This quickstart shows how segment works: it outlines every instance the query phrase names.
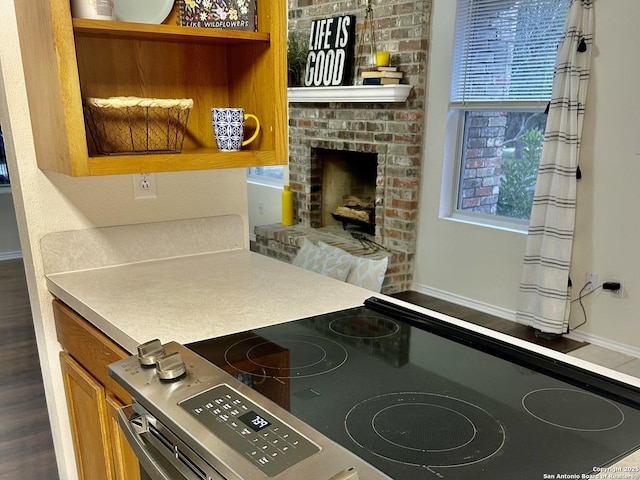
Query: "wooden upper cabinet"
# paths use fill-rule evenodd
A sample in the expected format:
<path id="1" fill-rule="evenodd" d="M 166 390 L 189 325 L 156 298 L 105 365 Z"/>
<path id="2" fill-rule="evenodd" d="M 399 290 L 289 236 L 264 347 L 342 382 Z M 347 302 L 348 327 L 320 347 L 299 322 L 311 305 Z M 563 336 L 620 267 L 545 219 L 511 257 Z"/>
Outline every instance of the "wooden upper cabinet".
<path id="1" fill-rule="evenodd" d="M 178 26 L 177 6 L 163 25 L 71 18 L 69 0 L 46 0 L 42 2 L 15 0 L 31 118 L 39 167 L 73 176 L 101 175 L 278 165 L 287 163 L 286 23 L 286 1 L 258 0 L 258 32 L 185 27 Z M 130 96 L 160 98 L 192 98 L 195 104 L 190 113 L 182 152 L 174 154 L 98 155 L 84 123 L 82 97 Z M 241 107 L 259 118 L 261 126 L 260 136 L 240 152 L 219 152 L 215 145 L 210 112 L 211 107 Z"/>

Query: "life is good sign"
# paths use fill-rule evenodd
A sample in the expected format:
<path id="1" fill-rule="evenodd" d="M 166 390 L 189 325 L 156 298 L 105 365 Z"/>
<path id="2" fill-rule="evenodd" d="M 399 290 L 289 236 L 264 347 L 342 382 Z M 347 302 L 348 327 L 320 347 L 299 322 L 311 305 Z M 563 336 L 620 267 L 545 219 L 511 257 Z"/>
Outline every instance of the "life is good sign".
<path id="1" fill-rule="evenodd" d="M 312 21 L 311 27 L 305 77 L 305 87 L 333 86 L 343 85 L 350 77 L 353 52 L 355 41 L 355 16 L 348 15 Z"/>

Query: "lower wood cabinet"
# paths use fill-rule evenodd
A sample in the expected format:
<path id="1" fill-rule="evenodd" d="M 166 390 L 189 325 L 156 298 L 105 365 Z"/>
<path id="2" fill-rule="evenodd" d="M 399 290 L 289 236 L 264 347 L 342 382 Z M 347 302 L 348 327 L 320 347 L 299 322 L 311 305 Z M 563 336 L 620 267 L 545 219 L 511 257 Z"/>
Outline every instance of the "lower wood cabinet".
<path id="1" fill-rule="evenodd" d="M 60 357 L 70 420 L 74 442 L 75 453 L 79 477 L 83 479 L 106 480 L 113 480 L 113 469 L 108 419 L 106 411 L 106 397 L 104 388 L 92 377 L 69 355 L 62 352 Z"/>
<path id="2" fill-rule="evenodd" d="M 140 480 L 139 464 L 133 452 L 127 443 L 117 423 L 116 410 L 123 405 L 130 403 L 130 396 L 108 376 L 107 365 L 130 355 L 113 342 L 71 309 L 55 299 L 53 306 L 58 339 L 64 349 L 60 357 L 79 478 L 83 480 Z"/>

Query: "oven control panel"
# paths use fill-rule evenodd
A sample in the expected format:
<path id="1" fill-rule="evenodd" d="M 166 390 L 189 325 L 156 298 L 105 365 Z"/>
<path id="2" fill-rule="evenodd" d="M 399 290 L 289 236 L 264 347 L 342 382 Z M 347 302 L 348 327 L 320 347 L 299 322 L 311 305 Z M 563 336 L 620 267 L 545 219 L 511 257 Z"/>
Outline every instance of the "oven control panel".
<path id="1" fill-rule="evenodd" d="M 318 447 L 293 429 L 268 413 L 244 396 L 224 383 L 216 386 L 180 403 L 180 405 L 208 429 L 223 440 L 230 446 L 248 459 L 269 477 L 277 475 L 289 467 L 320 451 Z"/>

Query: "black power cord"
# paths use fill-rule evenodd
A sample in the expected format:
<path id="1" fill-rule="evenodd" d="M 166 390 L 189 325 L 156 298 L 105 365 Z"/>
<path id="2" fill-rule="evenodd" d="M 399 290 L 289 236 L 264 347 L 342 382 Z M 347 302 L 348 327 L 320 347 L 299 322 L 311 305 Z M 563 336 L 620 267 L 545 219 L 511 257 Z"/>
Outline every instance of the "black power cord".
<path id="1" fill-rule="evenodd" d="M 583 313 L 584 321 L 578 325 L 572 328 L 568 327 L 567 333 L 573 331 L 587 323 L 587 316 L 585 308 L 582 302 L 583 298 L 592 294 L 598 289 L 603 287 L 603 285 L 596 286 L 591 290 L 583 294 L 584 290 L 592 283 L 587 281 L 581 289 L 577 298 L 571 301 L 570 303 L 579 302 L 581 308 Z"/>
<path id="2" fill-rule="evenodd" d="M 600 288 L 611 291 L 616 292 L 621 289 L 621 283 L 616 281 L 612 281 L 610 282 L 606 282 L 600 285 L 596 286 L 591 290 L 583 294 L 584 290 L 592 283 L 588 281 L 581 289 L 577 298 L 571 301 L 571 303 L 578 301 L 582 310 L 584 318 L 584 321 L 578 325 L 572 328 L 568 327 L 567 333 L 568 333 L 582 326 L 587 323 L 587 316 L 585 308 L 582 302 L 583 298 L 594 293 L 594 292 Z"/>

